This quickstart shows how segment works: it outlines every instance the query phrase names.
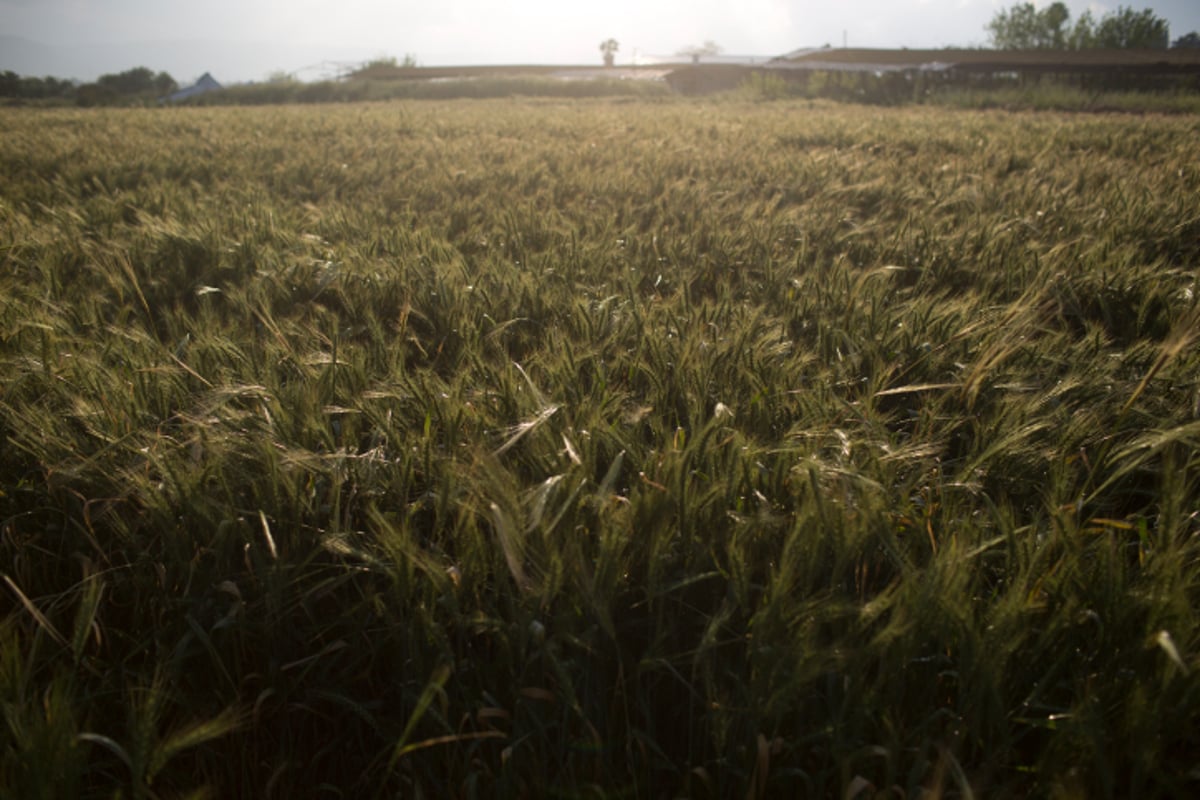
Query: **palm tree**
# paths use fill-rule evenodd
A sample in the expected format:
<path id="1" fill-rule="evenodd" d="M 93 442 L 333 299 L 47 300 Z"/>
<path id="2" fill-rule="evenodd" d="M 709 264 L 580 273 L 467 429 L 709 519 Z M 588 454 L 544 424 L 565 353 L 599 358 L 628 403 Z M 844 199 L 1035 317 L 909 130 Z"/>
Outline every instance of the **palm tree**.
<path id="1" fill-rule="evenodd" d="M 599 48 L 603 55 L 604 63 L 605 67 L 612 67 L 614 64 L 615 54 L 620 46 L 614 38 L 609 38 L 601 43 Z"/>

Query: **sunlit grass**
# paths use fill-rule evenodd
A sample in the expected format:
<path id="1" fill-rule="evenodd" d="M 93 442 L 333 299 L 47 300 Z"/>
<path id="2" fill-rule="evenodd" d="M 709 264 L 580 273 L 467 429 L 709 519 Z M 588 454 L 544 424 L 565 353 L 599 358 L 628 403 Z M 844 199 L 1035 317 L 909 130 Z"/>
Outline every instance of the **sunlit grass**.
<path id="1" fill-rule="evenodd" d="M 224 110 L 0 112 L 0 592 L 8 599 L 0 629 L 0 783 L 10 797 L 233 795 L 565 796 L 1186 795 L 1198 787 L 1200 405 L 1197 291 L 1200 177 L 1194 118 L 1078 117 L 740 102 L 529 101 Z"/>

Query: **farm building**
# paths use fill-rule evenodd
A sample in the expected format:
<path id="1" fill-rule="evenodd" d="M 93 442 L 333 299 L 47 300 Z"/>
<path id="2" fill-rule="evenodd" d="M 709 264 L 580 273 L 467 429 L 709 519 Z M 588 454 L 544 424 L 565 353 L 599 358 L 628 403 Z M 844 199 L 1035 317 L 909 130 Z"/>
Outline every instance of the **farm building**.
<path id="1" fill-rule="evenodd" d="M 182 101 L 191 97 L 213 91 L 222 90 L 222 85 L 213 78 L 210 73 L 206 72 L 191 86 L 183 88 L 161 99 L 161 102 L 167 102 L 174 103 Z"/>

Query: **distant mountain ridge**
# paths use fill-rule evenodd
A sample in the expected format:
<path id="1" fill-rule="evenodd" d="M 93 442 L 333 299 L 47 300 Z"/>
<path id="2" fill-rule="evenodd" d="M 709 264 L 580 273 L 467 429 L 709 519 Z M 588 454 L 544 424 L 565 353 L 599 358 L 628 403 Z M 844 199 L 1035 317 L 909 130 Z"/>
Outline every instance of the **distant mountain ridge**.
<path id="1" fill-rule="evenodd" d="M 62 59 L 55 59 L 54 49 L 47 45 L 20 37 L 5 35 L 0 35 L 0 71 L 9 70 L 25 75 L 41 77 L 52 73 L 46 71 L 46 67 Z M 54 77 L 71 77 L 70 75 L 59 73 Z"/>

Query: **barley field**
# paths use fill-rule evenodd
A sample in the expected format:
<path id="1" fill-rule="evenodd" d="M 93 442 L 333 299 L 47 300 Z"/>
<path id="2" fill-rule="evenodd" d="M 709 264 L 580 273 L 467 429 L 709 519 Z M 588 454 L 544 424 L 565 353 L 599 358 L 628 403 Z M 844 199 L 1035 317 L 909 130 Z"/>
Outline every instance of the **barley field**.
<path id="1" fill-rule="evenodd" d="M 1200 790 L 1200 117 L 1025 113 L 663 98 L 489 100 L 230 109 L 0 111 L 0 798 L 450 797 L 689 798 L 1183 797 Z"/>

